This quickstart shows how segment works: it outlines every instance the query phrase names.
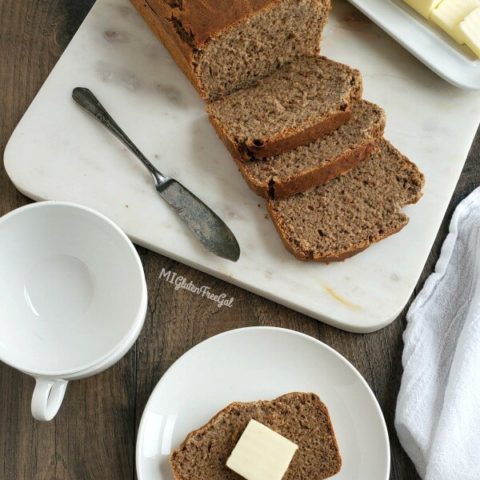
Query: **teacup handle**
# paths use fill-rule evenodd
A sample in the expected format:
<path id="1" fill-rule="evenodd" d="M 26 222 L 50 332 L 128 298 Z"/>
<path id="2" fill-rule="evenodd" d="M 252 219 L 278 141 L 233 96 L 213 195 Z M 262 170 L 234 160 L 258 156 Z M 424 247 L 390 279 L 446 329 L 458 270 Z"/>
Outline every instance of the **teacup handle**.
<path id="1" fill-rule="evenodd" d="M 36 383 L 32 397 L 31 408 L 32 414 L 35 419 L 42 421 L 50 421 L 57 413 L 62 403 L 68 382 L 64 380 L 55 380 L 40 378 L 36 378 Z"/>

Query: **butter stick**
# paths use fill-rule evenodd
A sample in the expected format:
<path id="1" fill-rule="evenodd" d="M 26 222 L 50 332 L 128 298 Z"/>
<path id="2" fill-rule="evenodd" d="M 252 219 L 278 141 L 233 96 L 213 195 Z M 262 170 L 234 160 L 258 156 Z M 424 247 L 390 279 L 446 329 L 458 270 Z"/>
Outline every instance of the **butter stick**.
<path id="1" fill-rule="evenodd" d="M 462 36 L 462 39 L 471 50 L 480 58 L 480 8 L 477 8 L 468 15 L 465 18 L 461 23 L 459 28 Z"/>
<path id="2" fill-rule="evenodd" d="M 403 0 L 410 6 L 423 16 L 428 19 L 432 10 L 443 0 Z"/>
<path id="3" fill-rule="evenodd" d="M 461 32 L 460 25 L 461 23 L 475 8 L 480 7 L 480 0 L 443 0 L 437 7 L 432 10 L 431 15 L 431 20 L 435 23 L 456 41 L 457 43 L 462 44 L 465 42 L 463 33 Z"/>

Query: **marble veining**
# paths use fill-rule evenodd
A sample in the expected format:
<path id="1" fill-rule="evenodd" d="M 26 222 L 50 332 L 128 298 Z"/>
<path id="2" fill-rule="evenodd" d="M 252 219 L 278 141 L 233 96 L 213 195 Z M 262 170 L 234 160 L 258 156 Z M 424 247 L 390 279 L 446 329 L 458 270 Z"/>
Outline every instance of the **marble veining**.
<path id="1" fill-rule="evenodd" d="M 405 208 L 411 220 L 404 230 L 345 262 L 327 265 L 299 262 L 286 251 L 268 218 L 262 201 L 249 190 L 207 119 L 202 101 L 162 46 L 127 0 L 98 0 L 92 10 L 14 132 L 5 152 L 5 163 L 8 174 L 19 189 L 31 198 L 67 200 L 84 204 L 103 212 L 120 225 L 135 242 L 340 328 L 361 332 L 378 329 L 392 321 L 405 305 L 419 277 L 458 179 L 480 119 L 480 97 L 478 93 L 459 90 L 440 79 L 346 2 L 338 0 L 324 36 L 323 53 L 360 69 L 364 78 L 365 98 L 383 105 L 387 113 L 386 137 L 418 164 L 426 176 L 425 195 L 419 204 Z M 149 173 L 112 137 L 71 101 L 71 90 L 76 86 L 90 87 L 124 129 L 163 173 L 176 177 L 211 206 L 227 221 L 239 240 L 243 255 L 235 265 L 206 253 L 153 190 Z"/>

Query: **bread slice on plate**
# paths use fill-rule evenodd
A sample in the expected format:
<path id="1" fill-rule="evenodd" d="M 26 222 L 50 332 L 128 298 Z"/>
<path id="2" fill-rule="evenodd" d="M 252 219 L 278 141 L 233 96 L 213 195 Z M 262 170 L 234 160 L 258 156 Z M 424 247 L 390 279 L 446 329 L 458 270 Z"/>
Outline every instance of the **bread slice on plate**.
<path id="1" fill-rule="evenodd" d="M 204 426 L 190 433 L 182 444 L 172 453 L 170 458 L 175 480 L 241 480 L 240 476 L 227 468 L 225 464 L 235 446 L 250 420 L 254 419 L 294 442 L 299 447 L 295 454 L 289 467 L 282 480 L 322 480 L 336 474 L 341 469 L 341 460 L 336 439 L 327 408 L 314 393 L 295 393 L 284 395 L 272 401 L 259 401 L 247 403 L 232 403 L 216 415 Z"/>
<path id="2" fill-rule="evenodd" d="M 254 158 L 263 158 L 276 155 L 316 140 L 322 135 L 332 132 L 350 119 L 353 102 L 361 98 L 362 83 L 359 71 L 323 57 L 303 57 L 298 60 L 282 67 L 253 86 L 243 89 L 210 103 L 207 108 L 212 123 L 220 137 L 234 157 L 241 161 L 248 161 Z"/>
<path id="3" fill-rule="evenodd" d="M 355 103 L 352 109 L 352 116 L 350 120 L 332 133 L 323 136 L 308 145 L 298 147 L 280 155 L 250 162 L 241 162 L 236 160 L 239 169 L 247 183 L 254 192 L 266 198 L 281 199 L 325 183 L 334 178 L 350 170 L 368 157 L 376 147 L 378 139 L 383 135 L 385 124 L 385 114 L 382 108 L 372 103 L 362 100 Z"/>
<path id="4" fill-rule="evenodd" d="M 408 223 L 408 218 L 401 210 L 405 205 L 415 203 L 421 198 L 424 177 L 417 167 L 387 141 L 382 138 L 379 142 L 379 150 L 356 168 L 344 175 L 332 180 L 326 184 L 282 200 L 268 200 L 267 205 L 271 217 L 287 249 L 299 259 L 326 262 L 342 260 L 362 251 L 375 242 L 379 241 L 400 230 Z"/>
<path id="5" fill-rule="evenodd" d="M 158 35 L 177 63 L 186 74 L 203 97 L 207 99 L 217 98 L 262 78 L 280 66 L 295 60 L 298 56 L 319 54 L 322 31 L 330 10 L 330 0 L 231 0 L 224 2 L 216 0 L 131 0 L 153 31 Z"/>

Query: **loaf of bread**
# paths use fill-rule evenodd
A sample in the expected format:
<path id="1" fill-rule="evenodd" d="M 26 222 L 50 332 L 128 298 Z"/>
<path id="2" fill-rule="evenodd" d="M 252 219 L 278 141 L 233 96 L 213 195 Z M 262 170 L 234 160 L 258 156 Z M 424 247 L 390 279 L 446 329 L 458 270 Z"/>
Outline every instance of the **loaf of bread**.
<path id="1" fill-rule="evenodd" d="M 232 155 L 240 161 L 246 161 L 280 154 L 302 145 L 307 144 L 336 129 L 350 119 L 352 104 L 361 97 L 362 89 L 361 75 L 358 71 L 347 66 L 322 57 L 302 57 L 295 62 L 283 66 L 257 84 L 237 91 L 210 103 L 207 108 L 211 122 Z"/>
<path id="2" fill-rule="evenodd" d="M 245 86 L 265 76 L 282 65 L 290 62 L 303 55 L 315 55 L 319 54 L 321 34 L 330 10 L 330 0 L 231 0 L 224 2 L 217 0 L 131 0 L 134 5 L 152 29 L 160 38 L 178 64 L 204 98 L 213 99 Z"/>
<path id="3" fill-rule="evenodd" d="M 267 204 L 270 215 L 287 249 L 299 259 L 326 262 L 342 260 L 362 251 L 371 245 L 402 229 L 408 222 L 408 218 L 401 210 L 405 205 L 415 203 L 421 198 L 424 177 L 417 167 L 387 141 L 382 138 L 379 142 L 379 149 L 357 167 L 346 174 L 330 181 L 326 184 L 281 200 L 269 200 Z"/>
<path id="4" fill-rule="evenodd" d="M 170 458 L 175 480 L 242 480 L 240 476 L 226 467 L 227 460 L 250 420 L 254 419 L 292 441 L 299 446 L 289 467 L 282 480 L 322 480 L 336 474 L 341 469 L 341 458 L 327 408 L 314 393 L 289 393 L 271 401 L 260 401 L 248 403 L 233 403 L 217 414 L 204 426 L 190 433 L 182 444 L 172 453 Z"/>
<path id="5" fill-rule="evenodd" d="M 382 108 L 362 99 L 353 106 L 351 119 L 335 131 L 316 140 L 308 145 L 298 147 L 283 154 L 265 159 L 249 162 L 241 162 L 237 161 L 237 165 L 247 183 L 254 192 L 266 198 L 281 199 L 325 183 L 357 166 L 373 152 L 378 140 L 383 134 L 385 123 L 385 114 Z"/>
<path id="6" fill-rule="evenodd" d="M 270 215 L 287 249 L 300 259 L 327 262 L 345 259 L 403 228 L 409 220 L 401 208 L 420 199 L 424 178 L 418 168 L 382 138 L 386 117 L 380 107 L 362 100 L 362 79 L 358 70 L 319 56 L 321 34 L 331 8 L 330 0 L 232 0 L 226 3 L 215 0 L 131 0 L 150 26 L 156 32 L 181 68 L 206 100 L 210 121 L 235 160 L 243 176 L 252 190 L 266 198 Z"/>

